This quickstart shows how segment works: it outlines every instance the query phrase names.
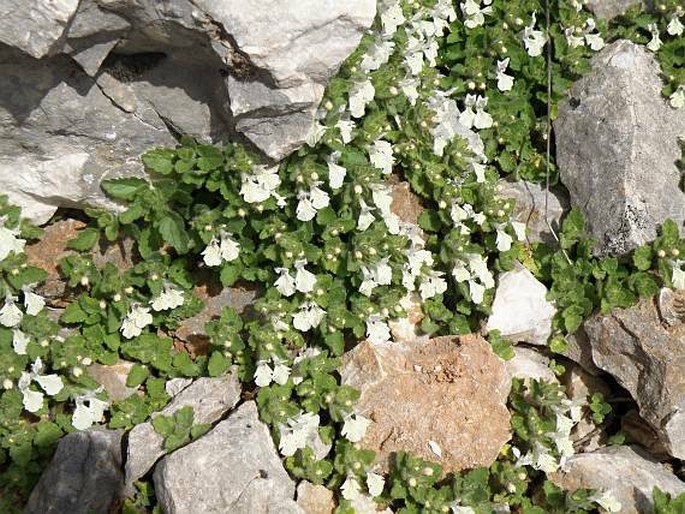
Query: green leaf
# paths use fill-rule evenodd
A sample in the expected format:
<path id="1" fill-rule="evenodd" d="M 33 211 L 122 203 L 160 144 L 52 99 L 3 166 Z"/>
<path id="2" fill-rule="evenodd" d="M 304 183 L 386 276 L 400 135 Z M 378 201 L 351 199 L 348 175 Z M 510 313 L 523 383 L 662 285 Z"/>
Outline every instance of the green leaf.
<path id="1" fill-rule="evenodd" d="M 184 219 L 176 213 L 169 211 L 165 215 L 159 222 L 157 227 L 161 236 L 164 240 L 181 254 L 188 253 L 190 242 L 190 237 L 186 231 Z"/>
<path id="2" fill-rule="evenodd" d="M 651 246 L 646 245 L 636 249 L 633 255 L 633 262 L 637 269 L 641 271 L 645 271 L 650 269 L 652 264 L 653 254 Z"/>
<path id="3" fill-rule="evenodd" d="M 79 302 L 75 301 L 68 305 L 60 318 L 61 321 L 65 323 L 80 323 L 86 320 L 89 315 L 80 307 Z"/>
<path id="4" fill-rule="evenodd" d="M 96 228 L 90 227 L 79 231 L 77 237 L 68 241 L 67 244 L 67 248 L 79 251 L 88 251 L 96 244 L 99 238 L 100 234 L 99 230 Z"/>
<path id="5" fill-rule="evenodd" d="M 223 286 L 226 287 L 232 286 L 240 278 L 242 267 L 238 262 L 238 264 L 232 263 L 225 263 L 222 267 L 220 274 L 220 279 Z"/>
<path id="6" fill-rule="evenodd" d="M 161 148 L 159 149 L 155 149 L 148 152 L 142 156 L 142 161 L 147 169 L 164 175 L 172 173 L 174 168 L 173 165 L 173 160 L 176 154 L 174 150 Z"/>
<path id="7" fill-rule="evenodd" d="M 125 225 L 130 224 L 139 219 L 143 217 L 149 211 L 141 203 L 135 202 L 125 211 L 119 215 L 119 219 L 120 223 Z"/>
<path id="8" fill-rule="evenodd" d="M 131 369 L 127 377 L 126 386 L 131 388 L 140 386 L 148 377 L 150 373 L 148 368 L 146 366 L 139 364 L 135 364 Z"/>
<path id="9" fill-rule="evenodd" d="M 230 365 L 231 361 L 227 358 L 219 351 L 214 351 L 211 355 L 208 362 L 207 369 L 210 376 L 215 377 L 223 375 L 228 369 Z"/>
<path id="10" fill-rule="evenodd" d="M 437 232 L 441 229 L 442 224 L 440 220 L 438 212 L 433 210 L 425 210 L 419 217 L 418 222 L 419 226 L 423 229 L 430 232 Z"/>
<path id="11" fill-rule="evenodd" d="M 122 178 L 118 179 L 112 179 L 101 181 L 101 187 L 106 194 L 112 198 L 129 201 L 133 199 L 138 192 L 148 188 L 148 185 L 146 181 L 140 178 Z"/>
<path id="12" fill-rule="evenodd" d="M 165 437 L 170 436 L 174 431 L 175 424 L 172 416 L 159 415 L 152 419 L 151 423 L 156 432 Z"/>

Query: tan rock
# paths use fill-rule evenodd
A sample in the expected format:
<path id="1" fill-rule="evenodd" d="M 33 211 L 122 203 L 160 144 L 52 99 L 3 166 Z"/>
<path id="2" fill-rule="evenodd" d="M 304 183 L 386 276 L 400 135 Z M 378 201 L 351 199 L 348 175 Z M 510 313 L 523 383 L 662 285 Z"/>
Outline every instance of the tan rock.
<path id="1" fill-rule="evenodd" d="M 424 209 L 418 196 L 412 192 L 409 182 L 402 181 L 393 184 L 392 195 L 391 211 L 397 215 L 404 222 L 418 225 L 418 219 Z"/>
<path id="2" fill-rule="evenodd" d="M 297 504 L 304 512 L 304 514 L 332 514 L 336 508 L 336 504 L 334 500 L 333 492 L 322 485 L 315 485 L 307 481 L 301 481 L 297 488 Z"/>
<path id="3" fill-rule="evenodd" d="M 502 361 L 492 352 L 488 343 L 478 335 L 437 337 L 426 342 L 391 343 L 380 345 L 363 342 L 345 356 L 341 372 L 343 383 L 360 389 L 361 395 L 356 408 L 357 412 L 372 421 L 361 446 L 378 451 L 377 463 L 382 470 L 389 469 L 389 458 L 394 451 L 407 450 L 425 459 L 439 462 L 447 472 L 489 465 L 495 460 L 502 446 L 510 437 L 509 413 L 506 406 L 510 383 Z M 429 440 L 440 446 L 442 456 L 438 457 L 430 448 Z"/>
<path id="4" fill-rule="evenodd" d="M 102 365 L 98 363 L 94 363 L 87 368 L 89 373 L 98 383 L 102 385 L 112 401 L 117 401 L 122 400 L 136 393 L 137 388 L 126 387 L 126 381 L 129 373 L 134 363 L 125 360 L 121 360 L 113 365 Z"/>

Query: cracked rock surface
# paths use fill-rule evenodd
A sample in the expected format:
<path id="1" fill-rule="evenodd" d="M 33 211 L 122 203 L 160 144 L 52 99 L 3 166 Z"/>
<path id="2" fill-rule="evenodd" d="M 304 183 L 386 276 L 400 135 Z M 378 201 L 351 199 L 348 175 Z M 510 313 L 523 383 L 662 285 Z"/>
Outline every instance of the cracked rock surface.
<path id="1" fill-rule="evenodd" d="M 115 208 L 105 198 L 97 185 L 102 179 L 143 174 L 139 154 L 155 146 L 174 145 L 178 136 L 185 133 L 205 142 L 247 141 L 275 161 L 283 158 L 303 144 L 328 81 L 359 42 L 364 31 L 372 24 L 376 9 L 375 0 L 305 0 L 294 3 L 253 0 L 171 0 L 161 4 L 152 0 L 63 0 L 39 3 L 28 9 L 16 0 L 7 0 L 0 7 L 0 180 L 11 201 L 21 206 L 25 215 L 40 224 L 48 220 L 58 206 L 81 207 L 88 204 Z"/>

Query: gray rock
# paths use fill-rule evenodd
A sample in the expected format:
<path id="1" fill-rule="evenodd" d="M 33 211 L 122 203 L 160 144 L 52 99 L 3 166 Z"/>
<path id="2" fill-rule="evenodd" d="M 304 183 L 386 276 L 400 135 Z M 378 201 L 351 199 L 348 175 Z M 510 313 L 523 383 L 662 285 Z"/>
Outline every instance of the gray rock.
<path id="1" fill-rule="evenodd" d="M 600 375 L 602 372 L 595 364 L 592 358 L 592 350 L 590 342 L 586 333 L 582 325 L 575 333 L 566 336 L 567 348 L 563 353 L 564 356 L 578 364 L 587 372 L 595 376 Z"/>
<path id="2" fill-rule="evenodd" d="M 546 299 L 547 288 L 533 276 L 531 272 L 517 262 L 513 270 L 503 273 L 499 276 L 491 313 L 486 326 L 486 331 L 499 330 L 502 336 L 514 342 L 525 342 L 538 345 L 545 345 L 551 333 L 551 324 L 556 311 L 555 307 Z"/>
<path id="3" fill-rule="evenodd" d="M 672 495 L 677 495 L 685 492 L 685 483 L 657 462 L 639 452 L 637 447 L 633 448 L 626 446 L 612 446 L 594 452 L 574 455 L 567 460 L 564 470 L 552 474 L 548 477 L 559 486 L 571 491 L 581 488 L 601 489 L 607 491 L 621 503 L 621 514 L 652 514 L 654 511 L 652 499 L 652 491 L 655 486 Z"/>
<path id="4" fill-rule="evenodd" d="M 556 188 L 551 189 L 548 195 L 544 186 L 526 181 L 513 181 L 501 180 L 498 184 L 498 194 L 504 198 L 510 198 L 516 201 L 512 220 L 526 224 L 526 235 L 529 243 L 542 242 L 555 246 L 557 242 L 549 226 L 558 234 L 560 230 L 560 221 L 569 204 L 568 199 L 564 193 Z M 547 220 L 545 216 L 545 207 L 547 199 Z"/>
<path id="5" fill-rule="evenodd" d="M 32 492 L 25 509 L 25 514 L 109 514 L 112 503 L 120 497 L 123 487 L 123 479 L 121 453 L 121 431 L 93 429 L 88 431 L 74 432 L 66 435 L 59 443 L 53 459 L 42 475 Z"/>
<path id="6" fill-rule="evenodd" d="M 522 347 L 514 347 L 514 358 L 505 362 L 505 371 L 511 378 L 509 379 L 517 378 L 525 380 L 531 379 L 540 380 L 544 380 L 548 382 L 557 383 L 559 382 L 555 374 L 549 366 L 551 360 L 533 349 Z"/>
<path id="7" fill-rule="evenodd" d="M 232 373 L 221 377 L 213 378 L 200 378 L 180 392 L 167 407 L 152 416 L 162 415 L 169 416 L 185 406 L 193 406 L 194 416 L 194 424 L 211 423 L 216 421 L 237 404 L 240 398 L 241 387 L 236 375 Z M 150 470 L 157 460 L 166 453 L 163 446 L 164 438 L 154 430 L 151 421 L 136 426 L 129 432 L 128 437 L 127 458 L 125 467 L 127 492 L 132 493 L 132 483 Z"/>
<path id="8" fill-rule="evenodd" d="M 3 0 L 0 4 L 0 42 L 14 47 L 38 59 L 43 57 L 58 49 L 64 33 L 79 5 L 79 0 L 60 0 L 33 2 L 26 2 L 22 0 Z"/>
<path id="9" fill-rule="evenodd" d="M 676 458 L 685 459 L 685 373 L 685 323 L 670 328 L 662 326 L 654 299 L 643 299 L 636 306 L 626 309 L 615 309 L 608 315 L 597 314 L 588 319 L 584 325 L 591 344 L 593 360 L 599 368 L 613 375 L 622 386 L 629 391 L 638 404 L 641 416 L 654 426 L 669 453 Z"/>
<path id="10" fill-rule="evenodd" d="M 259 420 L 255 403 L 251 401 L 243 404 L 225 420 L 198 440 L 166 457 L 156 466 L 153 477 L 158 501 L 166 514 L 203 514 L 211 512 L 252 513 L 303 513 L 302 509 L 294 502 L 295 486 L 284 469 L 266 425 Z"/>
<path id="11" fill-rule="evenodd" d="M 172 398 L 177 396 L 181 392 L 189 386 L 194 381 L 190 378 L 173 378 L 175 379 L 168 380 L 165 384 L 165 390 L 168 395 Z"/>
<path id="12" fill-rule="evenodd" d="M 623 14 L 631 7 L 641 3 L 644 5 L 654 3 L 650 1 L 630 0 L 588 0 L 584 5 L 599 18 L 608 20 Z"/>
<path id="13" fill-rule="evenodd" d="M 623 254 L 654 239 L 659 225 L 668 217 L 681 225 L 685 217 L 685 196 L 679 188 L 680 172 L 674 163 L 682 157 L 677 137 L 685 130 L 685 111 L 671 109 L 661 96 L 662 84 L 659 67 L 653 56 L 642 47 L 624 40 L 609 45 L 593 58 L 593 71 L 580 80 L 571 88 L 569 100 L 560 105 L 558 118 L 555 122 L 557 157 L 562 181 L 570 191 L 572 204 L 581 207 L 586 216 L 589 233 L 597 243 L 595 250 L 598 255 Z"/>

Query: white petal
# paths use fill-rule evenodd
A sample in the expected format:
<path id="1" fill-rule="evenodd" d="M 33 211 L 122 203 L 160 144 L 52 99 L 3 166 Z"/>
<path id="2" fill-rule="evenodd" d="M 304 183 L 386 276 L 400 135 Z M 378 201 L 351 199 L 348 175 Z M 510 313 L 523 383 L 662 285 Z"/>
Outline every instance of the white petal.
<path id="1" fill-rule="evenodd" d="M 30 341 L 30 337 L 28 337 L 25 333 L 18 329 L 13 329 L 13 351 L 19 355 L 26 355 L 27 346 Z"/>
<path id="2" fill-rule="evenodd" d="M 685 289 L 685 272 L 678 266 L 673 266 L 672 281 L 674 288 L 679 289 Z"/>
<path id="3" fill-rule="evenodd" d="M 4 326 L 9 328 L 14 327 L 20 323 L 23 317 L 22 311 L 17 307 L 12 299 L 6 299 L 5 304 L 1 310 L 0 308 L 0 323 Z"/>
<path id="4" fill-rule="evenodd" d="M 522 241 L 526 239 L 526 224 L 521 222 L 512 221 L 510 224 L 515 233 L 516 237 L 518 241 Z"/>
<path id="5" fill-rule="evenodd" d="M 230 262 L 237 259 L 239 257 L 240 249 L 240 244 L 229 236 L 228 234 L 222 234 L 221 238 L 220 249 L 220 255 L 222 260 L 226 262 Z"/>
<path id="6" fill-rule="evenodd" d="M 369 149 L 369 155 L 371 163 L 377 168 L 382 170 L 382 174 L 391 174 L 394 163 L 393 150 L 391 143 L 384 140 L 377 140 Z"/>
<path id="7" fill-rule="evenodd" d="M 473 303 L 478 304 L 482 303 L 484 295 L 486 289 L 483 285 L 479 284 L 472 280 L 469 280 L 469 290 Z"/>
<path id="8" fill-rule="evenodd" d="M 274 366 L 273 375 L 273 381 L 280 385 L 283 385 L 287 382 L 290 375 L 291 369 L 287 366 L 283 364 L 279 363 Z"/>
<path id="9" fill-rule="evenodd" d="M 297 269 L 295 280 L 295 286 L 298 291 L 304 293 L 308 293 L 314 290 L 317 280 L 316 275 L 310 272 L 303 267 Z"/>
<path id="10" fill-rule="evenodd" d="M 260 387 L 264 387 L 268 386 L 271 382 L 273 378 L 273 372 L 267 361 L 260 361 L 258 364 L 254 374 L 255 384 Z"/>
<path id="11" fill-rule="evenodd" d="M 321 140 L 326 131 L 326 127 L 317 121 L 315 121 L 310 128 L 305 138 L 305 142 L 308 146 L 313 147 Z"/>
<path id="12" fill-rule="evenodd" d="M 679 18 L 674 16 L 669 23 L 667 27 L 667 31 L 669 35 L 676 36 L 681 36 L 685 30 L 685 26 L 680 22 Z"/>
<path id="13" fill-rule="evenodd" d="M 341 491 L 343 498 L 350 501 L 354 500 L 360 496 L 361 490 L 360 485 L 354 477 L 348 476 L 344 482 L 341 487 Z"/>
<path id="14" fill-rule="evenodd" d="M 349 101 L 350 113 L 352 117 L 357 118 L 364 116 L 366 105 L 375 99 L 375 89 L 370 79 L 365 80 L 367 81 L 355 85 L 349 95 Z"/>
<path id="15" fill-rule="evenodd" d="M 22 390 L 23 398 L 23 405 L 25 409 L 29 412 L 34 413 L 38 411 L 42 408 L 43 404 L 43 393 L 25 388 L 27 389 Z"/>
<path id="16" fill-rule="evenodd" d="M 9 254 L 11 252 L 18 254 L 23 253 L 26 241 L 22 239 L 17 238 L 17 233 L 14 231 L 4 227 L 0 227 L 0 261 L 4 260 Z"/>
<path id="17" fill-rule="evenodd" d="M 202 252 L 204 262 L 208 266 L 213 267 L 221 265 L 222 260 L 221 257 L 221 252 L 218 240 L 215 238 L 213 238 L 208 245 Z"/>
<path id="18" fill-rule="evenodd" d="M 383 476 L 372 472 L 368 472 L 366 481 L 369 494 L 373 497 L 379 496 L 383 491 L 385 484 L 385 480 Z"/>
<path id="19" fill-rule="evenodd" d="M 371 421 L 365 417 L 355 414 L 351 414 L 345 418 L 344 424 L 341 433 L 345 437 L 351 442 L 356 443 L 362 440 Z"/>
<path id="20" fill-rule="evenodd" d="M 95 421 L 91 412 L 83 403 L 77 403 L 76 407 L 72 416 L 72 424 L 76 429 L 81 430 L 85 430 L 91 427 Z"/>
<path id="21" fill-rule="evenodd" d="M 340 119 L 336 125 L 336 127 L 340 130 L 342 142 L 345 144 L 347 144 L 352 141 L 352 132 L 356 125 L 356 123 L 352 120 L 344 120 Z"/>
<path id="22" fill-rule="evenodd" d="M 61 377 L 55 374 L 51 374 L 42 376 L 40 375 L 34 377 L 34 379 L 48 395 L 53 396 L 59 393 L 63 389 L 64 385 Z"/>
<path id="23" fill-rule="evenodd" d="M 287 297 L 291 296 L 296 292 L 295 284 L 295 280 L 286 268 L 277 268 L 276 271 L 281 273 L 279 277 L 275 282 L 274 285 L 279 292 L 283 295 Z"/>
<path id="24" fill-rule="evenodd" d="M 34 316 L 41 312 L 45 305 L 45 301 L 43 297 L 28 290 L 24 290 L 24 303 L 26 314 Z"/>
<path id="25" fill-rule="evenodd" d="M 497 234 L 496 241 L 497 249 L 501 252 L 505 252 L 510 250 L 514 239 L 501 228 L 497 228 L 496 232 Z"/>
<path id="26" fill-rule="evenodd" d="M 298 220 L 303 221 L 309 221 L 313 219 L 316 215 L 316 210 L 313 205 L 309 194 L 304 194 L 300 199 L 296 211 L 296 216 Z"/>
<path id="27" fill-rule="evenodd" d="M 328 193 L 316 186 L 315 186 L 310 190 L 310 194 L 312 205 L 317 211 L 328 206 L 330 202 L 330 198 Z"/>
<path id="28" fill-rule="evenodd" d="M 344 167 L 329 161 L 328 163 L 329 177 L 329 187 L 334 190 L 342 187 L 347 171 Z"/>

